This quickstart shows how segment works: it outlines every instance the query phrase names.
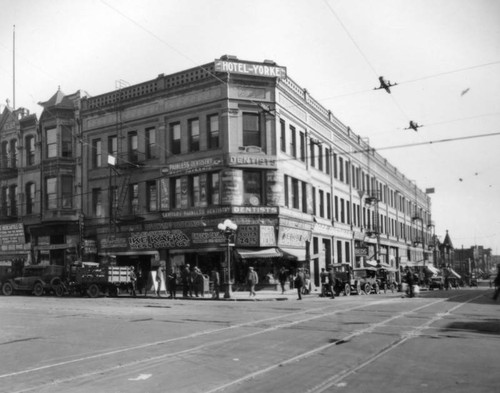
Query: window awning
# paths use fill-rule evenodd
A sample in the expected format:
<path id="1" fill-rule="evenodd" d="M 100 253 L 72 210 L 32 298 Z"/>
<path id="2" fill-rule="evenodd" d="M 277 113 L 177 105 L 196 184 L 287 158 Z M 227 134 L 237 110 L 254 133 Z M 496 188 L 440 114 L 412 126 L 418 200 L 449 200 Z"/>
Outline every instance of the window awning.
<path id="1" fill-rule="evenodd" d="M 304 249 L 286 248 L 281 247 L 280 250 L 283 254 L 283 257 L 289 259 L 289 260 L 300 261 L 305 261 L 306 259 L 306 251 L 304 247 Z"/>
<path id="2" fill-rule="evenodd" d="M 236 251 L 242 259 L 248 259 L 257 258 L 255 259 L 264 258 L 270 258 L 281 257 L 282 254 L 278 248 L 267 248 L 247 249 L 237 248 Z"/>

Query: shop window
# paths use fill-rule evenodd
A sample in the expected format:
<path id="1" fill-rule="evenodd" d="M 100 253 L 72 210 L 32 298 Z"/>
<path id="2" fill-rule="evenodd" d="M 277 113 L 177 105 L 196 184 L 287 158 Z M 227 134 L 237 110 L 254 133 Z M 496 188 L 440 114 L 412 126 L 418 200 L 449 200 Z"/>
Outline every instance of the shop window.
<path id="1" fill-rule="evenodd" d="M 261 145 L 260 122 L 260 118 L 259 114 L 247 113 L 243 113 L 243 146 L 253 146 L 262 147 Z"/>

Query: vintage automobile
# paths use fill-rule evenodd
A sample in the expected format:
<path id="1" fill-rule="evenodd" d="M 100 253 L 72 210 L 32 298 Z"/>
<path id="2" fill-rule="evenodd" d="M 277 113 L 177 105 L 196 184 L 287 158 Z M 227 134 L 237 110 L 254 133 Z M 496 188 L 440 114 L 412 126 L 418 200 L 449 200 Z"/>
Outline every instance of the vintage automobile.
<path id="1" fill-rule="evenodd" d="M 372 267 L 365 267 L 363 268 L 359 268 L 353 269 L 353 278 L 356 283 L 356 286 L 360 286 L 361 290 L 361 294 L 369 294 L 373 292 L 376 294 L 380 294 L 380 282 L 377 277 L 378 268 Z"/>
<path id="2" fill-rule="evenodd" d="M 435 277 L 431 277 L 429 283 L 429 290 L 437 289 L 441 290 L 444 289 L 444 278 L 440 276 L 433 276 Z"/>
<path id="3" fill-rule="evenodd" d="M 7 279 L 2 283 L 2 287 L 1 289 L 4 296 L 9 296 L 16 292 L 26 292 L 34 294 L 36 296 L 42 296 L 43 294 L 51 292 L 56 293 L 61 289 L 58 284 L 64 271 L 64 267 L 56 265 L 28 265 L 23 268 L 22 275 Z"/>
<path id="4" fill-rule="evenodd" d="M 395 277 L 395 273 L 398 269 L 390 268 L 378 268 L 377 274 L 377 278 L 379 282 L 380 288 L 385 294 L 389 289 L 393 293 L 398 287 Z"/>
<path id="5" fill-rule="evenodd" d="M 361 295 L 361 287 L 359 283 L 354 280 L 353 275 L 352 268 L 349 264 L 341 263 L 339 264 L 332 264 L 328 266 L 333 269 L 335 276 L 335 282 L 334 291 L 337 297 L 342 293 L 346 296 L 350 296 L 353 292 Z"/>

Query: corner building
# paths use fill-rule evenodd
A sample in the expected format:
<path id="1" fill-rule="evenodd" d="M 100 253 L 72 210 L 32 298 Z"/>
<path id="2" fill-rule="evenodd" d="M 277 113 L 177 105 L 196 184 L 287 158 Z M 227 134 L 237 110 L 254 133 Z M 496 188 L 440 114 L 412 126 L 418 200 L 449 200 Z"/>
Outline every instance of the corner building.
<path id="1" fill-rule="evenodd" d="M 81 118 L 83 142 L 83 193 L 84 241 L 101 262 L 134 265 L 143 272 L 164 262 L 168 269 L 178 270 L 184 264 L 196 265 L 207 275 L 213 267 L 222 271 L 226 266 L 226 239 L 216 226 L 228 218 L 238 225 L 232 248 L 231 271 L 237 283 L 243 283 L 248 266 L 254 266 L 262 280 L 270 273 L 276 277 L 279 268 L 284 265 L 292 274 L 299 265 L 309 269 L 313 285 L 319 286 L 319 271 L 328 264 L 346 262 L 357 268 L 377 260 L 399 270 L 404 265 L 428 262 L 431 254 L 427 252 L 432 229 L 429 197 L 317 102 L 287 75 L 287 69 L 271 61 L 257 62 L 241 61 L 233 56 L 224 56 L 212 63 L 124 88 L 98 96 L 81 99 Z"/>

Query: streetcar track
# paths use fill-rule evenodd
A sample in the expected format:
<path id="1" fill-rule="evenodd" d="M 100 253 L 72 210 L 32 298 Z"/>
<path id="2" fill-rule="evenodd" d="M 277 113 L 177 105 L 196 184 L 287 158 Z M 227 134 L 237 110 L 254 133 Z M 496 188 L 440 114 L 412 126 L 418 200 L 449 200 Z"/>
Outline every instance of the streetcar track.
<path id="1" fill-rule="evenodd" d="M 369 304 L 365 304 L 334 310 L 330 312 L 325 311 L 337 306 L 333 305 L 300 311 L 255 321 L 251 321 L 220 328 L 198 332 L 181 337 L 113 350 L 84 357 L 1 375 L 0 379 L 19 376 L 46 370 L 52 368 L 63 367 L 69 365 L 143 349 L 154 346 L 165 345 L 174 342 L 193 338 L 251 326 L 257 327 L 264 322 L 277 321 L 301 314 L 308 317 L 299 320 L 278 323 L 260 330 L 230 338 L 213 341 L 175 352 L 121 363 L 115 366 L 105 368 L 51 381 L 35 387 L 23 388 L 16 393 L 28 392 L 39 389 L 44 386 L 55 385 L 93 376 L 97 374 L 105 374 L 128 367 L 140 365 L 150 365 L 161 362 L 168 358 L 180 357 L 198 351 L 215 346 L 237 341 L 273 331 L 292 327 L 299 324 L 341 313 L 362 310 L 377 305 L 391 303 L 400 299 L 386 299 Z M 404 311 L 382 321 L 373 323 L 346 336 L 335 340 L 303 353 L 247 375 L 210 390 L 208 393 L 214 393 L 256 377 L 267 373 L 278 367 L 309 357 L 333 346 L 346 343 L 354 337 L 373 332 L 375 328 L 380 327 L 396 319 L 407 316 L 420 310 L 448 300 L 441 298 L 429 304 L 420 305 L 410 310 Z M 310 315 L 321 310 L 325 312 L 315 315 Z M 343 378 L 351 374 L 342 373 Z M 398 340 L 405 340 L 410 338 L 403 337 Z M 328 381 L 333 380 L 329 377 Z M 320 392 L 324 390 L 316 390 Z"/>

